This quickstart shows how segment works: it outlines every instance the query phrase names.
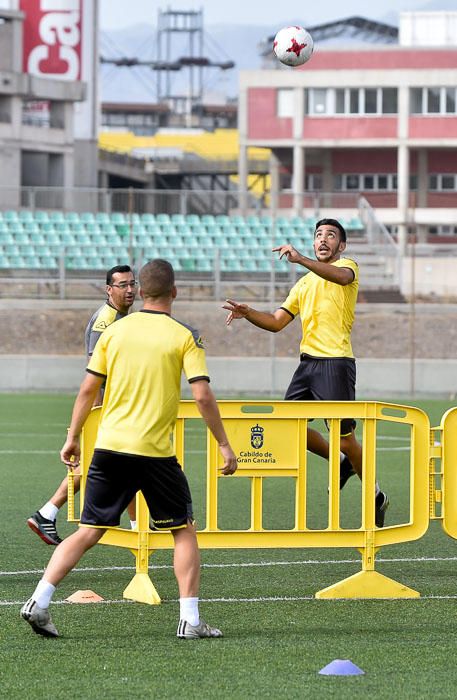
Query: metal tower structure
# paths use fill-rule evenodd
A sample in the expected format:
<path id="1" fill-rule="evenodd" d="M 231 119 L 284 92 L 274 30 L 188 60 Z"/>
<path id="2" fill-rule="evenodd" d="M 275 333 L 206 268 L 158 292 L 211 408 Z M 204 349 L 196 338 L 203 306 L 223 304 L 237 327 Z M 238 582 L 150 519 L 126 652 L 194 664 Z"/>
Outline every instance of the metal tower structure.
<path id="1" fill-rule="evenodd" d="M 178 57 L 181 68 L 188 71 L 187 90 L 186 94 L 172 92 L 172 69 L 166 69 L 157 73 L 157 91 L 158 101 L 167 103 L 177 113 L 191 113 L 194 108 L 202 103 L 203 95 L 203 68 L 212 66 L 227 69 L 234 66 L 228 63 L 214 63 L 203 56 L 204 25 L 203 20 L 203 10 L 191 11 L 177 11 L 169 9 L 163 11 L 159 9 L 158 13 L 157 36 L 157 62 L 166 66 L 172 66 Z"/>

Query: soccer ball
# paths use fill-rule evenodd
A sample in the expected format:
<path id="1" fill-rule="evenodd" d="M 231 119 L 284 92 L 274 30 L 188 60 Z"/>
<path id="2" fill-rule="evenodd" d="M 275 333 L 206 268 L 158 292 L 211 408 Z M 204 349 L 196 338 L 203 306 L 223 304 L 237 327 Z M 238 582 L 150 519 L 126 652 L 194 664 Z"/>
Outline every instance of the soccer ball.
<path id="1" fill-rule="evenodd" d="M 279 61 L 288 66 L 296 67 L 301 65 L 308 61 L 312 55 L 314 46 L 312 37 L 307 30 L 299 26 L 289 26 L 279 30 L 275 37 L 273 44 L 273 50 Z"/>

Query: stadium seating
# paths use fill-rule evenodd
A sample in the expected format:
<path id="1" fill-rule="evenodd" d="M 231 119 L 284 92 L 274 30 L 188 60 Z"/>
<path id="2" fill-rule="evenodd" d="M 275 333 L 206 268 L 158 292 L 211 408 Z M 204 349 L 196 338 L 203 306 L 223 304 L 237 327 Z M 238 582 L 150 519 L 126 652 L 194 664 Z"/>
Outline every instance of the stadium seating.
<path id="1" fill-rule="evenodd" d="M 217 249 L 221 272 L 268 272 L 272 263 L 271 246 L 288 240 L 304 253 L 312 254 L 313 222 L 299 217 L 277 217 L 272 231 L 272 220 L 269 216 L 187 215 L 162 213 L 129 215 L 121 212 L 105 213 L 48 212 L 44 211 L 9 210 L 0 213 L 0 270 L 26 269 L 35 270 L 52 270 L 58 268 L 61 255 L 68 270 L 103 270 L 114 265 L 129 262 L 131 247 L 134 259 L 140 261 L 160 256 L 169 259 L 178 271 L 195 272 L 210 272 L 214 270 Z M 275 271 L 288 271 L 287 261 L 276 260 Z M 346 223 L 350 230 L 359 230 L 362 225 L 358 219 Z"/>

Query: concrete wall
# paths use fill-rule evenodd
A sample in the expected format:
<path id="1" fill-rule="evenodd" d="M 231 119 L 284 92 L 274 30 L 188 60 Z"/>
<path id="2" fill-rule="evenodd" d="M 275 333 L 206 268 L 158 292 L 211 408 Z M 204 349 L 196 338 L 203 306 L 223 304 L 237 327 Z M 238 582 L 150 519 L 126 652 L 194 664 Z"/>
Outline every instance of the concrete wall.
<path id="1" fill-rule="evenodd" d="M 457 391 L 457 360 L 417 359 L 412 367 L 408 359 L 395 360 L 385 359 L 360 359 L 357 363 L 358 376 L 357 391 L 360 398 L 378 399 L 417 395 L 453 398 Z M 218 396 L 240 395 L 249 396 L 267 395 L 282 396 L 297 365 L 294 359 L 278 358 L 273 362 L 265 357 L 251 358 L 209 357 L 208 361 L 212 388 Z M 2 355 L 0 366 L 0 391 L 76 392 L 84 375 L 85 358 L 81 356 L 34 356 Z M 185 395 L 190 394 L 187 383 L 184 379 L 182 384 Z"/>
<path id="2" fill-rule="evenodd" d="M 445 257 L 442 253 L 441 256 L 429 257 L 404 258 L 401 263 L 401 291 L 406 297 L 410 297 L 414 288 L 415 294 L 424 297 L 430 296 L 449 298 L 457 298 L 457 282 L 456 267 L 457 259 L 453 253 Z M 449 244 L 453 251 L 455 245 Z"/>

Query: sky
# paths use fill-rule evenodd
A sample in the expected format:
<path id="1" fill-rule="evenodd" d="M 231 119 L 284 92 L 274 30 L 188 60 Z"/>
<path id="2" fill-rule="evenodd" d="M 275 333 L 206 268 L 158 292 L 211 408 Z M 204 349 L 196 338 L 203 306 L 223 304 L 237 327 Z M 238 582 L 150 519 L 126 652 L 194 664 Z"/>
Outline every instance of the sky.
<path id="1" fill-rule="evenodd" d="M 380 3 L 369 3 L 365 0 L 347 0 L 343 3 L 339 0 L 325 0 L 325 2 L 303 2 L 303 0 L 288 0 L 286 8 L 277 0 L 164 0 L 164 2 L 151 2 L 151 0 L 128 0 L 128 13 L 126 14 L 126 0 L 100 0 L 100 22 L 102 30 L 115 30 L 124 28 L 128 25 L 148 23 L 156 26 L 158 9 L 194 10 L 203 9 L 205 25 L 224 23 L 249 25 L 249 24 L 281 27 L 293 23 L 309 26 L 350 16 L 357 15 L 374 19 L 381 19 L 392 12 L 409 11 L 420 9 L 427 4 L 426 0 L 384 0 Z M 444 0 L 442 9 L 446 9 L 447 2 Z"/>

